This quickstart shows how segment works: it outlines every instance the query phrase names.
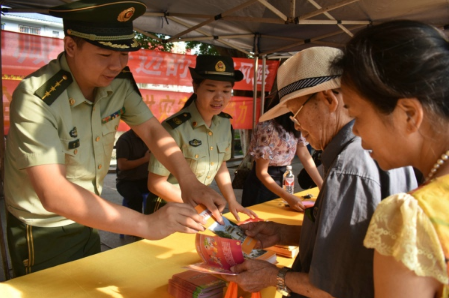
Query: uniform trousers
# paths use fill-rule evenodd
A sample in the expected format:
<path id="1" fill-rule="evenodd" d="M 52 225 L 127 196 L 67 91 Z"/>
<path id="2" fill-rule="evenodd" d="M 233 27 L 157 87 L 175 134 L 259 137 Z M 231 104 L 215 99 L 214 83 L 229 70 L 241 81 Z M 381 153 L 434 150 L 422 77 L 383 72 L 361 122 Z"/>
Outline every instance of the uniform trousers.
<path id="1" fill-rule="evenodd" d="M 7 236 L 9 249 L 14 275 L 17 277 L 75 260 L 101 252 L 100 238 L 97 230 L 77 223 L 58 227 L 40 227 L 28 225 L 24 223 L 8 212 L 7 213 Z"/>

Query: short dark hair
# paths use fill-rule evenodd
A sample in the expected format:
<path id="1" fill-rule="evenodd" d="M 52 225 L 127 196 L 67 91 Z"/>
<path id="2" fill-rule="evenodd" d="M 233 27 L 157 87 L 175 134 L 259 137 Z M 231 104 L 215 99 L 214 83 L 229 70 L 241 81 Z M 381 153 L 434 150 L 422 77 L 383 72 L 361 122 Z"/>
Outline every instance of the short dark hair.
<path id="1" fill-rule="evenodd" d="M 343 55 L 335 59 L 331 65 L 332 72 L 343 72 L 342 83 L 348 85 L 369 101 L 380 112 L 388 115 L 393 111 L 399 98 L 417 98 L 425 108 L 449 120 L 449 42 L 442 32 L 436 28 L 422 22 L 406 20 L 399 20 L 384 23 L 366 28 L 357 33 L 347 44 Z"/>
<path id="2" fill-rule="evenodd" d="M 73 39 L 77 46 L 77 47 L 81 48 L 84 44 L 84 43 L 88 42 L 86 40 L 80 37 L 68 35 L 67 36 Z"/>

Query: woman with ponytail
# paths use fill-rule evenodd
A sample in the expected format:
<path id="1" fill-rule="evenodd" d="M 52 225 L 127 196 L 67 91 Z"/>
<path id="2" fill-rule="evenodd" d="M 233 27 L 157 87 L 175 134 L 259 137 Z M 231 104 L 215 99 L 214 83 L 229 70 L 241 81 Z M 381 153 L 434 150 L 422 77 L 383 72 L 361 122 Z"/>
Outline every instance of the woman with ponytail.
<path id="1" fill-rule="evenodd" d="M 230 120 L 231 116 L 223 112 L 232 97 L 232 90 L 235 82 L 243 79 L 243 72 L 234 69 L 234 63 L 231 57 L 221 56 L 201 55 L 196 58 L 196 68 L 190 68 L 194 92 L 180 111 L 167 119 L 162 124 L 175 140 L 183 153 L 192 170 L 196 175 L 199 181 L 206 185 L 210 185 L 215 180 L 222 194 L 227 201 L 230 212 L 239 220 L 238 212 L 242 212 L 252 217 L 256 216 L 254 212 L 241 206 L 237 201 L 232 187 L 230 174 L 225 162 L 230 159 L 232 139 Z M 153 212 L 167 202 L 182 202 L 181 192 L 177 180 L 158 160 L 151 156 L 150 161 L 148 183 L 149 190 L 159 196 L 147 205 L 147 212 Z"/>

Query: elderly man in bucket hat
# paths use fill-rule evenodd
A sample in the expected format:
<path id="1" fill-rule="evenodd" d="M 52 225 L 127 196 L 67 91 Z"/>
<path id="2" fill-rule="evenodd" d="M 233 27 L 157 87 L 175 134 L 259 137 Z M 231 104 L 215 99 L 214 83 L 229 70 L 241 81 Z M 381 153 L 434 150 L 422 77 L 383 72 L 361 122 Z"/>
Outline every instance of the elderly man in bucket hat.
<path id="1" fill-rule="evenodd" d="M 196 233 L 203 230 L 203 221 L 191 205 L 202 203 L 221 221 L 220 211 L 224 208 L 226 202 L 220 195 L 197 180 L 172 137 L 166 132 L 143 101 L 127 65 L 129 52 L 140 48 L 134 37 L 132 21 L 146 11 L 146 6 L 138 1 L 81 0 L 49 9 L 50 14 L 63 18 L 65 35 L 64 42 L 65 51 L 48 64 L 25 78 L 14 92 L 10 109 L 11 125 L 7 141 L 5 163 L 5 194 L 7 209 L 7 226 L 8 244 L 15 276 L 22 275 L 100 252 L 100 241 L 96 228 L 122 234 L 129 234 L 149 239 L 161 239 L 174 232 Z M 126 122 L 141 138 L 160 161 L 179 179 L 183 201 L 190 204 L 173 203 L 150 215 L 144 215 L 127 208 L 110 203 L 100 197 L 103 181 L 108 171 L 116 132 L 120 119 Z"/>
<path id="2" fill-rule="evenodd" d="M 325 175 L 322 186 L 314 207 L 306 210 L 302 226 L 285 225 L 272 222 L 251 223 L 243 227 L 248 235 L 258 239 L 258 247 L 268 247 L 276 244 L 291 245 L 299 245 L 300 250 L 292 268 L 279 268 L 265 262 L 248 260 L 232 269 L 240 275 L 225 278 L 239 284 L 243 289 L 254 292 L 268 286 L 274 286 L 285 295 L 289 294 L 293 297 L 344 297 L 365 298 L 374 297 L 373 278 L 373 251 L 365 248 L 363 242 L 370 219 L 378 203 L 390 194 L 409 191 L 416 186 L 416 179 L 412 168 L 403 168 L 385 172 L 381 170 L 367 152 L 361 147 L 361 139 L 352 133 L 353 122 L 343 104 L 343 96 L 340 90 L 340 75 L 331 74 L 329 68 L 330 62 L 342 52 L 338 49 L 327 47 L 314 47 L 302 51 L 290 58 L 278 69 L 278 85 L 281 102 L 262 116 L 259 120 L 264 121 L 285 113 L 292 112 L 291 118 L 306 139 L 315 149 L 322 150 L 322 160 Z"/>

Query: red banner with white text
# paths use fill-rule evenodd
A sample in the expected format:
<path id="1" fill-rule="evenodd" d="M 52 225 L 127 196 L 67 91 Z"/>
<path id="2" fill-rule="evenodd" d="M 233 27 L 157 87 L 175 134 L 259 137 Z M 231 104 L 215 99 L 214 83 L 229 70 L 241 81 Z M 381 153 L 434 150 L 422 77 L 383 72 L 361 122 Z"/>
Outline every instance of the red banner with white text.
<path id="1" fill-rule="evenodd" d="M 2 57 L 2 67 L 4 128 L 5 136 L 9 129 L 9 105 L 13 92 L 20 80 L 57 57 L 59 53 L 63 51 L 63 40 L 59 39 L 6 31 L 2 31 L 2 41 L 1 45 Z M 196 56 L 167 53 L 158 51 L 141 50 L 136 52 L 130 52 L 128 64 L 137 83 L 156 85 L 175 86 L 191 86 L 191 79 L 188 67 L 194 67 Z M 142 97 L 156 117 L 161 121 L 179 110 L 190 95 L 189 93 L 145 89 L 141 89 Z M 233 116 L 232 122 L 234 129 L 252 129 L 253 99 L 249 97 L 233 97 L 225 111 Z M 233 58 L 235 67 L 244 73 L 245 77 L 241 82 L 237 82 L 234 87 L 235 90 L 253 90 L 254 67 L 252 59 L 240 58 Z M 267 61 L 265 72 L 265 90 L 271 90 L 279 63 L 278 61 Z M 262 79 L 262 67 L 258 67 L 257 85 L 259 91 L 261 89 Z M 127 125 L 121 125 L 119 129 L 126 129 Z"/>

